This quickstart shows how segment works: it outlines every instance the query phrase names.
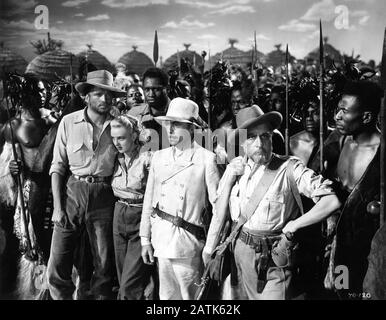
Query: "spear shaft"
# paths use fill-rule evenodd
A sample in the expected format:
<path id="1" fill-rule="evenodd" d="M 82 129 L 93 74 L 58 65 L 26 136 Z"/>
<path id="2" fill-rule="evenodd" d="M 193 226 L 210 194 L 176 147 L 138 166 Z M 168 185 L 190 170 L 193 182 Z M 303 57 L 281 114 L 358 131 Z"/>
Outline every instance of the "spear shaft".
<path id="1" fill-rule="evenodd" d="M 71 97 L 72 99 L 74 95 L 72 82 L 73 80 L 73 65 L 72 60 L 73 56 L 71 52 L 70 57 L 70 85 L 71 93 Z"/>
<path id="2" fill-rule="evenodd" d="M 323 172 L 324 166 L 324 123 L 323 102 L 324 104 L 323 94 L 324 82 L 323 84 L 324 68 L 324 49 L 323 45 L 322 24 L 320 19 L 320 44 L 319 49 L 320 53 L 319 58 L 320 69 L 319 75 L 320 73 L 319 85 L 320 107 L 319 111 L 320 125 L 319 129 L 320 139 L 319 146 L 320 144 L 319 150 L 320 148 L 320 172 Z"/>
<path id="3" fill-rule="evenodd" d="M 180 58 L 181 60 L 178 48 L 177 50 L 177 58 L 178 74 L 179 78 L 183 77 L 182 76 L 181 71 L 181 62 Z"/>
<path id="4" fill-rule="evenodd" d="M 209 73 L 209 77 L 208 94 L 208 126 L 210 130 L 209 131 L 211 130 L 211 87 L 210 89 L 212 78 L 212 72 L 211 59 L 210 48 L 208 51 Z"/>
<path id="5" fill-rule="evenodd" d="M 289 88 L 288 79 L 289 75 L 288 68 L 289 59 L 288 48 L 288 43 L 286 47 L 285 64 L 286 81 L 285 84 L 285 93 L 286 97 L 285 102 L 286 100 L 285 109 L 285 118 L 286 122 L 285 127 L 285 152 L 288 157 L 289 154 L 289 148 L 290 144 L 289 133 L 289 107 L 288 94 Z"/>
<path id="6" fill-rule="evenodd" d="M 28 224 L 25 209 L 25 205 L 23 192 L 22 188 L 23 188 L 22 184 L 21 173 L 20 171 L 16 176 L 18 187 L 18 195 L 20 200 L 21 212 L 23 223 L 25 227 L 25 232 L 27 244 L 27 252 L 29 252 L 32 248 L 31 240 L 29 234 Z M 12 126 L 12 122 L 9 109 L 7 89 L 5 83 L 5 79 L 3 83 L 4 93 L 4 97 L 6 101 L 5 105 L 6 107 L 8 118 L 10 122 L 10 128 L 11 142 L 14 159 L 18 164 L 19 158 L 16 150 L 16 146 L 14 134 Z"/>
<path id="7" fill-rule="evenodd" d="M 380 227 L 385 223 L 385 169 L 384 165 L 385 161 L 385 143 L 386 125 L 385 121 L 386 105 L 386 27 L 384 37 L 382 58 L 381 79 L 381 86 L 384 91 L 383 104 L 380 111 L 380 125 L 381 129 L 380 154 Z"/>

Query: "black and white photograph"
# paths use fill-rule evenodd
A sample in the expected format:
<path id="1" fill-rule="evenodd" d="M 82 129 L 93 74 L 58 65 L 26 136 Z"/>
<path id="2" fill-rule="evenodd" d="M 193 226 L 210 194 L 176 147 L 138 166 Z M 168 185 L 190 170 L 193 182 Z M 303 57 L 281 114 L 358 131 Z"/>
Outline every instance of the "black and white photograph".
<path id="1" fill-rule="evenodd" d="M 33 300 L 43 307 L 57 300 L 107 301 L 136 300 L 134 307 L 144 319 L 224 316 L 245 317 L 262 302 L 245 305 L 247 300 L 354 301 L 386 299 L 385 135 L 386 85 L 386 1 L 379 0 L 0 0 L 0 298 L 2 304 Z"/>

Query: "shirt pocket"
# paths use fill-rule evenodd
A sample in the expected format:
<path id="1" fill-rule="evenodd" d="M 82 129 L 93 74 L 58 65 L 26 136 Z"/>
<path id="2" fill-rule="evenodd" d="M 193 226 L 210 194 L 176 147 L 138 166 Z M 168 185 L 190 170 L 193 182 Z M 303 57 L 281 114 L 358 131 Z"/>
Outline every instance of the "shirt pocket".
<path id="1" fill-rule="evenodd" d="M 281 221 L 283 213 L 284 207 L 284 195 L 281 193 L 275 193 L 270 195 L 264 199 L 264 204 L 262 208 L 263 209 L 261 213 L 260 219 L 259 219 L 261 223 L 270 225 L 277 224 Z"/>
<path id="2" fill-rule="evenodd" d="M 72 165 L 79 166 L 84 164 L 85 160 L 85 154 L 86 146 L 82 143 L 75 143 L 77 144 L 73 144 L 69 152 L 68 153 L 69 164 Z"/>

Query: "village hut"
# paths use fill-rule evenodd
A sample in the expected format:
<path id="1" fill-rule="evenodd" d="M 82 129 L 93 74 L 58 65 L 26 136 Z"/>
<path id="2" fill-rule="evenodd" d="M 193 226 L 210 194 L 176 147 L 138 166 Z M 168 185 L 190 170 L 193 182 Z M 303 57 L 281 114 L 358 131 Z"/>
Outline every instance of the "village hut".
<path id="1" fill-rule="evenodd" d="M 71 64 L 72 66 L 72 73 L 74 76 L 78 73 L 79 65 L 79 61 L 77 57 L 73 54 L 67 51 L 60 49 L 55 49 L 57 50 L 48 51 L 34 58 L 28 65 L 25 72 L 27 74 L 36 76 L 40 80 L 54 81 L 60 78 L 65 78 L 66 76 L 71 74 Z"/>
<path id="2" fill-rule="evenodd" d="M 9 48 L 4 47 L 4 43 L 0 43 L 0 79 L 3 79 L 5 77 L 5 73 L 12 72 L 10 73 L 16 72 L 20 74 L 23 74 L 28 63 L 27 62 L 23 57 L 10 50 Z"/>
<path id="3" fill-rule="evenodd" d="M 282 50 L 281 49 L 281 44 L 276 44 L 278 45 L 275 45 L 276 50 L 274 50 L 268 53 L 266 57 L 266 65 L 269 66 L 273 66 L 274 68 L 283 67 L 285 66 L 286 56 L 286 52 Z M 289 57 L 289 62 L 292 63 L 297 59 L 289 53 L 288 55 Z"/>
<path id="4" fill-rule="evenodd" d="M 178 58 L 187 61 L 193 66 L 197 67 L 199 69 L 204 63 L 203 57 L 195 51 L 189 50 L 191 44 L 184 44 L 185 50 L 179 51 L 172 55 L 163 62 L 162 68 L 167 71 L 172 70 L 174 70 L 178 68 Z"/>
<path id="5" fill-rule="evenodd" d="M 324 37 L 324 41 L 323 48 L 324 50 L 325 64 L 328 69 L 331 68 L 333 63 L 337 66 L 343 63 L 343 57 L 341 53 L 334 47 L 329 43 L 328 42 L 328 37 Z M 319 62 L 319 57 L 320 51 L 319 46 L 313 50 L 308 54 L 306 55 L 305 60 L 308 65 L 314 64 L 318 64 Z"/>
<path id="6" fill-rule="evenodd" d="M 97 51 L 93 49 L 91 44 L 87 44 L 87 50 L 81 52 L 76 55 L 79 60 L 80 64 L 81 63 L 86 60 L 93 65 L 99 70 L 106 70 L 114 74 L 115 70 L 115 69 L 113 65 L 111 64 L 107 58 Z"/>
<path id="7" fill-rule="evenodd" d="M 144 53 L 137 50 L 139 48 L 136 46 L 132 46 L 133 50 L 124 54 L 123 56 L 119 58 L 118 63 L 123 63 L 126 67 L 126 72 L 127 74 L 134 73 L 139 75 L 140 77 L 145 71 L 145 70 L 151 67 L 154 67 L 154 64 L 152 60 Z"/>

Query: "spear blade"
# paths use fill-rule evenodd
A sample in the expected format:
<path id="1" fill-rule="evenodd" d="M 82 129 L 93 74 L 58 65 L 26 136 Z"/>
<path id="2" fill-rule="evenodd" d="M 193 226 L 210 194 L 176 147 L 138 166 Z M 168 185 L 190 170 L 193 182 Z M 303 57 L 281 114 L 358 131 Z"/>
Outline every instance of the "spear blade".
<path id="1" fill-rule="evenodd" d="M 157 65 L 159 55 L 159 51 L 158 40 L 157 30 L 155 30 L 154 42 L 153 47 L 153 60 L 156 67 Z"/>
<path id="2" fill-rule="evenodd" d="M 323 44 L 322 23 L 320 19 L 320 36 L 319 57 L 319 68 L 320 66 L 319 73 L 320 78 L 319 81 L 319 85 L 320 107 L 319 113 L 320 121 L 320 129 L 319 127 L 320 133 L 319 131 L 320 137 L 319 145 L 320 151 L 320 172 L 322 172 L 324 168 L 324 150 L 323 146 L 324 142 L 324 127 L 323 106 L 323 89 L 324 85 L 323 81 L 324 71 L 324 49 Z"/>
<path id="3" fill-rule="evenodd" d="M 385 170 L 384 166 L 385 156 L 385 143 L 386 125 L 385 121 L 386 105 L 386 27 L 385 29 L 383 47 L 382 57 L 381 76 L 381 86 L 384 91 L 383 106 L 380 111 L 381 140 L 380 145 L 381 150 L 380 155 L 380 226 L 384 225 L 385 219 L 385 186 L 384 188 L 385 182 Z"/>
<path id="4" fill-rule="evenodd" d="M 286 96 L 286 100 L 285 111 L 286 116 L 285 139 L 285 150 L 287 157 L 289 154 L 289 147 L 290 143 L 289 138 L 289 109 L 288 92 L 289 88 L 288 87 L 288 79 L 289 75 L 288 70 L 289 59 L 288 48 L 288 44 L 286 45 L 285 64 L 285 70 L 286 78 L 285 87 L 286 93 L 285 91 Z"/>

